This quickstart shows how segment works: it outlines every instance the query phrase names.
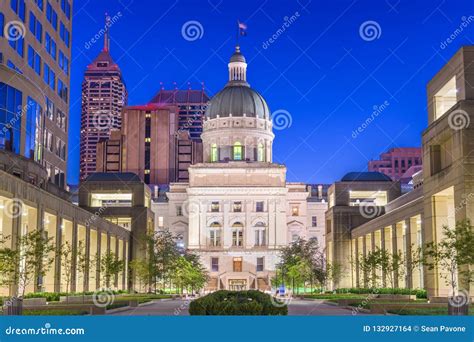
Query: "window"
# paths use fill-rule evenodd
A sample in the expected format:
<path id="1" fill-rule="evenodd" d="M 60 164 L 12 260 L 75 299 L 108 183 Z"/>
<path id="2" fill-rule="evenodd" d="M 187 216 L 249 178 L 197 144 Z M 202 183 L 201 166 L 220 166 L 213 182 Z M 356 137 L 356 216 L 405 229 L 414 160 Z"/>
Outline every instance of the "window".
<path id="1" fill-rule="evenodd" d="M 0 12 L 0 37 L 3 37 L 4 33 L 4 27 L 5 21 L 4 14 Z"/>
<path id="2" fill-rule="evenodd" d="M 232 246 L 237 247 L 242 247 L 243 245 L 243 229 L 241 228 L 236 228 L 238 229 L 233 229 L 232 234 Z M 235 225 L 234 223 L 234 225 L 233 228 Z"/>
<path id="3" fill-rule="evenodd" d="M 54 104 L 50 99 L 46 97 L 46 115 L 52 122 L 54 119 Z"/>
<path id="4" fill-rule="evenodd" d="M 91 193 L 91 207 L 132 207 L 132 193 Z"/>
<path id="5" fill-rule="evenodd" d="M 71 13 L 71 6 L 69 1 L 67 0 L 61 0 L 61 8 L 63 12 L 66 16 L 69 20 L 70 19 Z"/>
<path id="6" fill-rule="evenodd" d="M 242 212 L 242 202 L 238 201 L 233 203 L 233 212 Z"/>
<path id="7" fill-rule="evenodd" d="M 67 57 L 65 56 L 61 50 L 59 50 L 59 57 L 58 64 L 61 69 L 61 71 L 62 69 L 67 76 L 69 73 L 69 61 Z"/>
<path id="8" fill-rule="evenodd" d="M 27 113 L 26 128 L 26 132 L 24 152 L 24 156 L 30 159 L 34 160 L 38 162 L 42 160 L 41 149 L 42 111 L 42 109 L 39 104 L 35 101 L 28 97 Z"/>
<path id="9" fill-rule="evenodd" d="M 11 39 L 9 40 L 9 44 L 23 59 L 24 53 L 24 36 L 23 38 L 20 34 L 18 37 L 18 39 Z"/>
<path id="10" fill-rule="evenodd" d="M 293 233 L 292 236 L 291 240 L 293 241 L 291 242 L 295 242 L 298 241 L 299 237 L 299 235 L 295 233 Z"/>
<path id="11" fill-rule="evenodd" d="M 211 149 L 211 162 L 217 162 L 218 160 L 218 153 L 217 144 L 212 144 Z"/>
<path id="12" fill-rule="evenodd" d="M 45 149 L 51 151 L 49 152 L 53 152 L 53 136 L 51 132 L 49 130 L 45 129 L 43 135 L 43 142 Z"/>
<path id="13" fill-rule="evenodd" d="M 60 23 L 60 36 L 61 40 L 65 43 L 68 48 L 69 46 L 69 42 L 70 36 L 69 32 L 66 28 L 62 21 Z"/>
<path id="14" fill-rule="evenodd" d="M 11 8 L 20 18 L 24 23 L 26 20 L 25 1 L 23 0 L 10 0 L 10 4 Z"/>
<path id="15" fill-rule="evenodd" d="M 293 206 L 292 207 L 292 216 L 299 216 L 299 206 L 295 205 Z"/>
<path id="16" fill-rule="evenodd" d="M 163 216 L 159 216 L 158 219 L 158 227 L 162 228 L 163 226 L 164 228 L 164 218 Z"/>
<path id="17" fill-rule="evenodd" d="M 260 201 L 256 202 L 256 212 L 264 212 L 264 203 L 263 201 Z"/>
<path id="18" fill-rule="evenodd" d="M 52 39 L 50 35 L 46 31 L 45 38 L 45 47 L 46 51 L 50 54 L 53 59 L 56 60 L 57 48 L 56 42 Z"/>
<path id="19" fill-rule="evenodd" d="M 29 27 L 30 31 L 36 38 L 41 44 L 42 42 L 42 31 L 43 31 L 41 22 L 37 20 L 37 19 L 33 13 L 33 12 L 30 11 L 29 18 Z"/>
<path id="20" fill-rule="evenodd" d="M 50 86 L 51 88 L 51 89 L 55 90 L 55 81 L 56 77 L 54 72 L 49 66 L 47 63 L 44 63 L 44 67 L 43 78 L 44 82 Z"/>
<path id="21" fill-rule="evenodd" d="M 220 210 L 219 202 L 212 202 L 211 205 L 211 212 L 219 212 Z"/>
<path id="22" fill-rule="evenodd" d="M 46 14 L 47 20 L 49 21 L 53 28 L 57 31 L 57 27 L 58 17 L 56 12 L 52 7 L 52 6 L 49 2 L 47 3 Z"/>
<path id="23" fill-rule="evenodd" d="M 219 270 L 219 259 L 216 257 L 212 257 L 211 260 L 211 271 L 214 272 L 218 272 Z"/>
<path id="24" fill-rule="evenodd" d="M 63 101 L 67 103 L 68 99 L 68 89 L 61 79 L 58 78 L 58 85 L 57 90 L 58 94 Z"/>
<path id="25" fill-rule="evenodd" d="M 317 227 L 317 216 L 312 216 L 312 227 Z"/>
<path id="26" fill-rule="evenodd" d="M 259 143 L 257 149 L 257 159 L 259 162 L 263 162 L 264 160 L 264 147 L 262 143 Z"/>
<path id="27" fill-rule="evenodd" d="M 244 159 L 243 158 L 243 148 L 240 142 L 235 142 L 233 148 L 233 160 L 237 160 L 236 161 Z"/>
<path id="28" fill-rule="evenodd" d="M 257 261 L 256 270 L 258 272 L 263 272 L 264 270 L 264 257 L 257 257 Z"/>
<path id="29" fill-rule="evenodd" d="M 66 158 L 66 144 L 61 139 L 57 138 L 56 139 L 56 155 L 62 159 L 65 160 Z"/>
<path id="30" fill-rule="evenodd" d="M 257 228 L 255 231 L 255 246 L 265 246 L 266 244 L 266 229 L 264 228 Z"/>
<path id="31" fill-rule="evenodd" d="M 41 75 L 41 58 L 39 54 L 30 46 L 28 46 L 28 63 L 31 68 L 39 75 Z"/>
<path id="32" fill-rule="evenodd" d="M 209 232 L 210 232 L 209 238 L 209 242 L 210 246 L 215 247 L 216 247 L 220 246 L 221 242 L 220 231 L 221 233 L 220 225 L 217 224 L 217 227 L 212 227 Z"/>
<path id="33" fill-rule="evenodd" d="M 0 132 L 0 149 L 11 151 L 17 154 L 20 154 L 20 139 L 21 125 L 22 107 L 23 109 L 22 100 L 22 92 L 10 86 L 0 82 L 0 122 L 2 125 Z"/>
<path id="34" fill-rule="evenodd" d="M 44 0 L 34 0 L 40 10 L 43 11 L 44 6 L 43 1 Z"/>
<path id="35" fill-rule="evenodd" d="M 183 216 L 182 210 L 182 206 L 178 205 L 177 207 L 176 205 L 176 216 Z"/>
<path id="36" fill-rule="evenodd" d="M 67 126 L 66 113 L 65 115 L 62 111 L 58 110 L 57 113 L 56 118 L 56 122 L 57 126 L 61 128 L 64 131 L 66 131 Z"/>

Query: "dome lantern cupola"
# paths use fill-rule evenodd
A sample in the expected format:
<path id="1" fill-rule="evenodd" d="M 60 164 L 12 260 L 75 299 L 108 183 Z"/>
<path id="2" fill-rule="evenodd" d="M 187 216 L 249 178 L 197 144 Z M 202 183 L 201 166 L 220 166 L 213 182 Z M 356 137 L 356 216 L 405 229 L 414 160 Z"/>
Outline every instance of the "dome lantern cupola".
<path id="1" fill-rule="evenodd" d="M 246 79 L 246 73 L 247 65 L 246 60 L 240 50 L 240 46 L 237 45 L 228 65 L 229 71 L 229 82 L 226 86 L 234 86 L 238 85 L 249 86 Z"/>

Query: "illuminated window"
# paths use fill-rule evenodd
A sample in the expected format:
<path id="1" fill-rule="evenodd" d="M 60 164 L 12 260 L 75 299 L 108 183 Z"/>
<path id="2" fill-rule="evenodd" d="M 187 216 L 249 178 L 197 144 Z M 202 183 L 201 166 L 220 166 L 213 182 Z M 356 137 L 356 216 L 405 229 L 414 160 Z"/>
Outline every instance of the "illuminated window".
<path id="1" fill-rule="evenodd" d="M 299 207 L 295 205 L 295 206 L 292 207 L 292 216 L 299 216 Z"/>
<path id="2" fill-rule="evenodd" d="M 219 202 L 212 202 L 211 207 L 211 212 L 219 212 L 220 210 Z"/>
<path id="3" fill-rule="evenodd" d="M 220 246 L 221 242 L 221 232 L 220 227 L 216 227 L 218 228 L 211 228 L 209 232 L 209 245 L 215 247 L 216 247 Z"/>
<path id="4" fill-rule="evenodd" d="M 257 149 L 257 159 L 259 162 L 263 162 L 264 160 L 264 148 L 263 144 L 259 143 Z"/>
<path id="5" fill-rule="evenodd" d="M 132 193 L 91 193 L 91 207 L 128 207 L 132 206 Z"/>
<path id="6" fill-rule="evenodd" d="M 160 228 L 164 227 L 164 220 L 163 216 L 159 216 L 158 219 L 158 225 Z"/>
<path id="7" fill-rule="evenodd" d="M 242 247 L 243 245 L 243 225 L 239 222 L 237 222 L 232 225 L 233 230 L 232 231 L 232 246 L 237 247 Z"/>
<path id="8" fill-rule="evenodd" d="M 212 144 L 211 149 L 211 162 L 217 162 L 218 160 L 218 153 L 217 144 Z"/>
<path id="9" fill-rule="evenodd" d="M 145 137 L 145 142 L 151 142 L 151 138 L 147 137 L 146 139 Z"/>
<path id="10" fill-rule="evenodd" d="M 243 148 L 240 142 L 235 142 L 233 148 L 233 160 L 242 160 L 243 158 Z"/>
<path id="11" fill-rule="evenodd" d="M 238 201 L 239 202 L 234 202 L 233 205 L 233 211 L 236 212 L 242 212 L 242 202 Z"/>

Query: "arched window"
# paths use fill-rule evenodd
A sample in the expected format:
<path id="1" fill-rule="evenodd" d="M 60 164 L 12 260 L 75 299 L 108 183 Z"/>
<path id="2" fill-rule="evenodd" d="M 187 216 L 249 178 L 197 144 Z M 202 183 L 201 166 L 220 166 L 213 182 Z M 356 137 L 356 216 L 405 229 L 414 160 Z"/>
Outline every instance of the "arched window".
<path id="1" fill-rule="evenodd" d="M 241 143 L 239 142 L 235 142 L 233 148 L 233 160 L 242 160 L 243 158 L 243 148 Z"/>
<path id="2" fill-rule="evenodd" d="M 262 143 L 259 143 L 257 149 L 257 161 L 262 162 L 264 161 L 264 147 Z"/>
<path id="3" fill-rule="evenodd" d="M 212 144 L 211 149 L 211 162 L 217 162 L 218 160 L 218 153 L 217 144 Z"/>

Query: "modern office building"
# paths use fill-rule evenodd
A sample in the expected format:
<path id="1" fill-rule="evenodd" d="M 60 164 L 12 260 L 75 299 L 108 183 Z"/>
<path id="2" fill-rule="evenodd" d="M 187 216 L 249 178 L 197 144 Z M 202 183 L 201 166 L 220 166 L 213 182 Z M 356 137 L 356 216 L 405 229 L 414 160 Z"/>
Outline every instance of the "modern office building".
<path id="1" fill-rule="evenodd" d="M 107 16 L 104 35 L 104 46 L 101 52 L 92 63 L 88 65 L 84 75 L 82 86 L 82 101 L 80 143 L 80 180 L 85 180 L 89 174 L 96 172 L 96 148 L 97 144 L 100 140 L 109 138 L 112 130 L 120 130 L 122 122 L 122 109 L 127 103 L 127 92 L 120 68 L 113 60 L 110 53 L 110 43 L 108 27 L 108 23 L 111 19 Z"/>
<path id="2" fill-rule="evenodd" d="M 59 187 L 65 188 L 68 142 L 70 71 L 71 50 L 72 0 L 50 1 L 36 1 L 12 0 L 3 2 L 0 12 L 1 33 L 0 40 L 0 149 L 8 150 L 44 165 L 47 171 L 49 179 Z"/>
<path id="3" fill-rule="evenodd" d="M 402 276 L 381 274 L 382 279 L 385 285 L 388 277 L 394 278 L 396 287 L 426 288 L 430 297 L 446 296 L 451 295 L 451 290 L 443 278 L 444 270 L 437 266 L 432 269 L 419 267 L 411 270 L 410 263 L 413 248 L 417 248 L 427 243 L 443 241 L 443 226 L 453 228 L 457 222 L 467 219 L 474 223 L 474 202 L 472 198 L 474 180 L 473 176 L 474 134 L 474 47 L 466 46 L 459 50 L 428 84 L 428 128 L 422 133 L 423 171 L 414 175 L 414 190 L 401 196 L 399 185 L 389 179 L 376 179 L 371 176 L 360 179 L 350 177 L 334 184 L 329 190 L 329 209 L 326 214 L 326 232 L 328 261 L 342 264 L 345 271 L 339 283 L 334 285 L 340 287 L 353 287 L 362 285 L 367 281 L 356 260 L 359 254 L 365 255 L 376 248 L 386 249 L 391 253 L 401 253 L 408 271 Z M 474 297 L 474 288 L 459 276 L 458 289 L 466 291 Z"/>
<path id="4" fill-rule="evenodd" d="M 422 165 L 422 149 L 418 147 L 409 147 L 407 148 L 393 148 L 388 151 L 381 154 L 379 160 L 371 160 L 368 164 L 368 172 L 373 171 L 380 172 L 390 177 L 392 180 L 399 181 L 410 179 L 412 175 L 421 169 Z"/>
<path id="5" fill-rule="evenodd" d="M 269 109 L 263 97 L 249 86 L 246 75 L 247 63 L 238 46 L 229 62 L 229 82 L 211 101 L 206 111 L 202 137 L 204 162 L 189 166 L 189 183 L 172 183 L 166 196 L 157 196 L 157 200 L 152 203 L 156 229 L 168 228 L 182 239 L 181 243 L 183 247 L 198 254 L 211 275 L 206 290 L 227 289 L 233 290 L 244 289 L 269 290 L 271 277 L 279 260 L 279 250 L 296 239 L 316 237 L 324 242 L 324 213 L 327 207 L 321 186 L 320 196 L 311 196 L 312 190 L 303 183 L 286 183 L 286 167 L 272 162 L 272 145 L 274 137 Z"/>

